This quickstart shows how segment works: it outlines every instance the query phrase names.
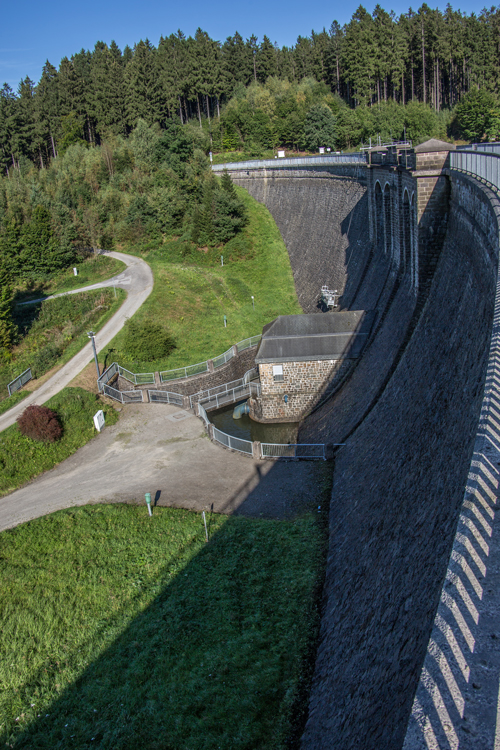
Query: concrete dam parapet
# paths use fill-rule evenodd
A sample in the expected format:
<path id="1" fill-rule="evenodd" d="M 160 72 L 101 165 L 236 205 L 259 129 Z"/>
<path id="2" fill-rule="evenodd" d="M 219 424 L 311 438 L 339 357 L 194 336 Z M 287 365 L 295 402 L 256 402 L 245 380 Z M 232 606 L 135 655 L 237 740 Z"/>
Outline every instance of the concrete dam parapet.
<path id="1" fill-rule="evenodd" d="M 339 289 L 341 308 L 377 310 L 371 339 L 353 373 L 303 424 L 303 435 L 347 444 L 336 452 L 321 632 L 307 722 L 301 746 L 305 750 L 402 750 L 467 747 L 479 750 L 496 746 L 495 728 L 500 654 L 500 625 L 493 618 L 495 591 L 486 578 L 489 566 L 500 581 L 500 553 L 493 516 L 499 488 L 500 408 L 497 341 L 500 310 L 495 308 L 500 225 L 500 205 L 496 196 L 476 179 L 448 170 L 445 157 L 425 155 L 427 169 L 375 165 L 366 169 L 366 175 L 257 176 L 233 174 L 233 178 L 270 209 L 288 247 L 300 301 L 306 313 L 316 310 L 315 296 L 324 282 Z M 474 642 L 483 648 L 474 658 Z"/>

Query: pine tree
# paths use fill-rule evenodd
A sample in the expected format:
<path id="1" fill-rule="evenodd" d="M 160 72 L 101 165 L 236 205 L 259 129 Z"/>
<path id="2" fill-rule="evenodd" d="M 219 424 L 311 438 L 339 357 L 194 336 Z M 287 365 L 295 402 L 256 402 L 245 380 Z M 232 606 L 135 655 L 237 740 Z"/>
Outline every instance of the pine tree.
<path id="1" fill-rule="evenodd" d="M 3 349 L 3 352 L 9 351 L 15 340 L 17 330 L 12 318 L 13 294 L 10 278 L 4 266 L 0 263 L 0 353 Z"/>

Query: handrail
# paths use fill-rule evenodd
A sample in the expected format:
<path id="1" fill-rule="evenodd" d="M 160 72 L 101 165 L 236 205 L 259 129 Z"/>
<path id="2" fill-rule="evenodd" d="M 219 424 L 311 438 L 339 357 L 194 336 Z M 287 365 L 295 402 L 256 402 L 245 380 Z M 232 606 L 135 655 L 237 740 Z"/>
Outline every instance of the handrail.
<path id="1" fill-rule="evenodd" d="M 476 177 L 485 182 L 496 190 L 500 191 L 500 154 L 466 150 L 455 151 L 450 151 L 450 168 Z"/>
<path id="2" fill-rule="evenodd" d="M 282 167 L 293 167 L 342 164 L 367 164 L 367 156 L 363 153 L 350 153 L 348 154 L 337 154 L 323 155 L 311 157 L 277 158 L 270 160 L 253 160 L 212 165 L 212 171 L 217 172 L 227 169 L 247 170 L 267 168 L 274 169 L 278 169 Z"/>

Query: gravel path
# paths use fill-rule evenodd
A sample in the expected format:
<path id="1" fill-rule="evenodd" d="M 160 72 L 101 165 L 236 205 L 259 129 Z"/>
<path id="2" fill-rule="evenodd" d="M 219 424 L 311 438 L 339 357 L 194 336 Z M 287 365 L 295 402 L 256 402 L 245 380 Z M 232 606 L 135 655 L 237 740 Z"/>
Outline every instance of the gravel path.
<path id="1" fill-rule="evenodd" d="M 288 518 L 320 504 L 322 482 L 329 465 L 322 462 L 286 462 L 256 461 L 245 455 L 226 450 L 208 440 L 201 420 L 176 406 L 161 404 L 129 404 L 123 408 L 119 423 L 109 427 L 61 464 L 24 487 L 0 499 L 0 531 L 32 519 L 63 508 L 97 502 L 119 502 L 144 503 L 144 492 L 150 492 L 156 504 L 255 517 Z"/>
<path id="2" fill-rule="evenodd" d="M 152 291 L 153 285 L 153 276 L 150 267 L 142 260 L 136 257 L 116 252 L 110 252 L 109 255 L 127 264 L 127 269 L 109 280 L 65 293 L 71 294 L 92 289 L 115 286 L 125 289 L 128 293 L 127 298 L 120 308 L 98 333 L 95 338 L 97 352 L 107 345 L 122 328 L 127 318 L 131 317 L 139 308 Z M 35 403 L 42 404 L 57 393 L 74 379 L 93 357 L 92 349 L 90 341 L 83 349 L 36 390 L 11 409 L 0 416 L 0 432 L 13 424 L 28 405 Z"/>

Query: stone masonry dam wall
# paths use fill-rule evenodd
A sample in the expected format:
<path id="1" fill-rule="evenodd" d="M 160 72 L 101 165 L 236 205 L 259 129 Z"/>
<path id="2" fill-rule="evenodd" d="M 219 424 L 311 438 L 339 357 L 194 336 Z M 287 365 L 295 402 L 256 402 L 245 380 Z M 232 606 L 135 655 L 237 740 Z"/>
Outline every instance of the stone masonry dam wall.
<path id="1" fill-rule="evenodd" d="M 330 520 L 330 540 L 325 581 L 322 624 L 307 725 L 302 740 L 302 750 L 401 750 L 455 535 L 481 411 L 490 344 L 497 281 L 499 220 L 498 201 L 489 190 L 472 178 L 447 173 L 446 232 L 424 293 L 378 248 L 368 227 L 378 218 L 369 212 L 370 170 L 366 180 L 354 174 L 289 177 L 252 177 L 244 175 L 234 179 L 270 209 L 288 247 L 303 310 L 312 312 L 322 283 L 334 285 L 342 294 L 341 307 L 377 309 L 379 316 L 371 343 L 356 370 L 330 404 L 319 410 L 305 429 L 347 444 L 336 453 Z"/>

